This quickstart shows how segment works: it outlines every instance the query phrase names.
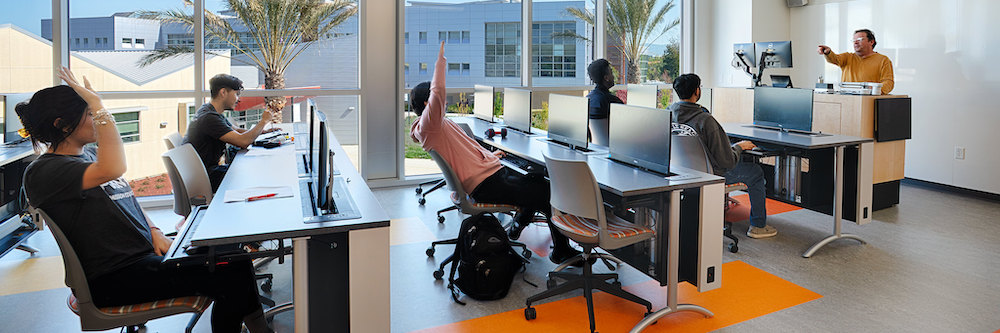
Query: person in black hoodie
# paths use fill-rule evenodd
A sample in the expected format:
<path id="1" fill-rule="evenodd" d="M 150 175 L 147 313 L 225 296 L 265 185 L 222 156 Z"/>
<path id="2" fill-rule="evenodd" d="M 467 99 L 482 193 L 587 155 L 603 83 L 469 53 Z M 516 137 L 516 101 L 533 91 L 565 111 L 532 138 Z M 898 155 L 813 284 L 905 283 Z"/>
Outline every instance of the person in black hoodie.
<path id="1" fill-rule="evenodd" d="M 610 104 L 614 103 L 621 104 L 625 103 L 613 93 L 609 91 L 615 84 L 614 77 L 610 63 L 604 59 L 597 59 L 590 64 L 587 69 L 589 77 L 596 85 L 594 89 L 588 94 L 589 104 L 588 114 L 590 119 L 608 119 L 610 112 Z M 592 138 L 591 142 L 607 142 L 608 138 Z M 588 136 L 597 135 L 589 130 Z M 606 128 L 603 132 L 607 133 Z"/>
<path id="2" fill-rule="evenodd" d="M 766 224 L 765 192 L 765 181 L 761 167 L 755 163 L 741 162 L 740 157 L 743 150 L 753 149 L 756 145 L 749 141 L 741 141 L 731 145 L 726 133 L 719 124 L 705 108 L 697 104 L 701 96 L 701 80 L 696 74 L 684 74 L 674 80 L 673 87 L 680 100 L 668 106 L 673 115 L 672 131 L 673 135 L 698 136 L 705 146 L 714 174 L 726 177 L 726 184 L 743 183 L 747 185 L 751 204 L 750 225 L 747 236 L 753 238 L 774 237 L 777 233 L 776 229 Z"/>

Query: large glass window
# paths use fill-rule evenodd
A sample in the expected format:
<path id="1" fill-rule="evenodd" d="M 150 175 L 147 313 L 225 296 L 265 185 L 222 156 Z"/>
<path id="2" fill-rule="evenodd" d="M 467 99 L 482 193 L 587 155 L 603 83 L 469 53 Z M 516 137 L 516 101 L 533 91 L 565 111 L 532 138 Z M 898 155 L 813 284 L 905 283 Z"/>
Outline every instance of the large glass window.
<path id="1" fill-rule="evenodd" d="M 607 58 L 614 65 L 617 83 L 672 83 L 674 77 L 679 76 L 680 22 L 681 0 L 657 0 L 651 8 L 630 11 L 623 1 L 608 1 L 607 48 Z M 662 10 L 666 11 L 662 17 L 655 14 Z"/>
<path id="2" fill-rule="evenodd" d="M 114 110 L 115 109 L 109 110 L 113 115 L 116 122 L 116 126 L 121 136 L 123 143 L 140 142 L 140 111 L 135 109 L 144 109 L 141 107 L 139 108 L 129 108 Z"/>

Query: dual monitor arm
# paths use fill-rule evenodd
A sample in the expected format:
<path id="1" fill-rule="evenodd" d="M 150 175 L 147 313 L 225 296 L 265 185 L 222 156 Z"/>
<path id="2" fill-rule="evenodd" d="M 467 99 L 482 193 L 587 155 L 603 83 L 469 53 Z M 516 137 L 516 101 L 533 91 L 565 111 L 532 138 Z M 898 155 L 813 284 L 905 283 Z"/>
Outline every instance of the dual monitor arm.
<path id="1" fill-rule="evenodd" d="M 775 54 L 769 50 L 765 50 L 760 56 L 757 68 L 757 74 L 752 71 L 753 66 L 750 65 L 744 53 L 739 51 L 734 52 L 734 58 L 732 63 L 733 67 L 743 70 L 752 79 L 753 87 L 761 86 L 760 82 L 762 78 L 763 72 L 766 67 L 767 62 L 764 59 Z"/>

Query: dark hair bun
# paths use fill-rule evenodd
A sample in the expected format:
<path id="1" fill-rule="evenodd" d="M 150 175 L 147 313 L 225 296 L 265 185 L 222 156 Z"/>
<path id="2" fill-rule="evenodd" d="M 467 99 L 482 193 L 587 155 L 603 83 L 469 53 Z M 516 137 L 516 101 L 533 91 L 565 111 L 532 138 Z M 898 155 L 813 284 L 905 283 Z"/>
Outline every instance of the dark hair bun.
<path id="1" fill-rule="evenodd" d="M 40 90 L 34 94 L 32 98 L 15 106 L 15 110 L 19 117 L 25 129 L 31 137 L 32 141 L 56 146 L 75 130 L 87 108 L 87 102 L 70 87 L 65 85 L 60 85 Z M 59 128 L 54 125 L 55 119 L 61 119 Z"/>

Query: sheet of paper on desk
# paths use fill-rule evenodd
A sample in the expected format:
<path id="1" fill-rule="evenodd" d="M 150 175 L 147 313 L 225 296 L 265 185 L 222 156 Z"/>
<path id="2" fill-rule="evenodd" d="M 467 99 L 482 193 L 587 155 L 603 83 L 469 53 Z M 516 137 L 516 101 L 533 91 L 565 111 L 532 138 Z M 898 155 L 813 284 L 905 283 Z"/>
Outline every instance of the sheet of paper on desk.
<path id="1" fill-rule="evenodd" d="M 248 152 L 243 155 L 243 156 L 247 157 L 264 156 L 268 156 L 273 155 L 273 152 L 272 152 L 265 148 L 261 148 L 257 149 L 249 149 Z"/>
<path id="2" fill-rule="evenodd" d="M 288 197 L 293 197 L 293 189 L 288 186 L 270 186 L 272 187 L 263 186 L 261 187 L 253 187 L 242 189 L 226 190 L 224 198 L 224 202 L 236 202 L 245 201 L 251 197 L 264 196 L 272 193 L 276 195 L 268 197 L 268 199 L 272 199 Z"/>

